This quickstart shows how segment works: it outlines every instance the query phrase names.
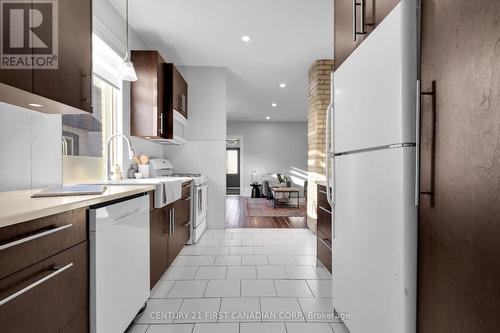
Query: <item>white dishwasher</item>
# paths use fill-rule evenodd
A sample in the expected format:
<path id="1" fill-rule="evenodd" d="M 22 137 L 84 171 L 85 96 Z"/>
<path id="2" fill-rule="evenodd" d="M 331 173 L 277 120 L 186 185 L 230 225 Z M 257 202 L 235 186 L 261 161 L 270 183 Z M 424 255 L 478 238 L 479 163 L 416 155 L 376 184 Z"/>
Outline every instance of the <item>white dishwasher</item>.
<path id="1" fill-rule="evenodd" d="M 89 212 L 90 250 L 90 321 L 92 333 L 123 333 L 128 326 L 146 302 L 150 294 L 149 283 L 150 276 L 149 241 L 149 195 L 143 195 L 138 197 L 102 207 L 90 207 Z"/>

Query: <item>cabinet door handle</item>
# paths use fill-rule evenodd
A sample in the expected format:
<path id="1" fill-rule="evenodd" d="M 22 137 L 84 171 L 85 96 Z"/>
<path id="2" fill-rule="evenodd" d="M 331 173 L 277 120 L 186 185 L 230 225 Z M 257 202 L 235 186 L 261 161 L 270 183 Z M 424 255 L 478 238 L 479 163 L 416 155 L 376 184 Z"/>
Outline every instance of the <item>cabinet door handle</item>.
<path id="1" fill-rule="evenodd" d="M 415 206 L 419 206 L 420 186 L 420 130 L 420 126 L 421 114 L 420 116 L 421 108 L 420 102 L 421 94 L 421 81 L 417 79 L 416 84 L 416 127 L 415 125 L 416 135 L 415 170 L 415 193 L 414 202 Z"/>
<path id="2" fill-rule="evenodd" d="M 187 201 L 191 200 L 191 196 L 190 196 L 186 198 L 185 197 L 185 201 Z"/>
<path id="3" fill-rule="evenodd" d="M 71 263 L 70 263 L 65 266 L 59 268 L 55 267 L 55 271 L 40 279 L 20 290 L 1 300 L 0 301 L 0 306 L 1 306 L 14 299 L 48 280 L 52 278 L 73 266 L 75 264 Z"/>
<path id="4" fill-rule="evenodd" d="M 58 227 L 54 228 L 41 232 L 35 234 L 24 238 L 20 239 L 4 244 L 0 245 L 0 251 L 23 243 L 43 237 L 60 231 L 64 230 L 73 226 L 73 224 L 68 224 Z"/>
<path id="5" fill-rule="evenodd" d="M 172 211 L 170 208 L 169 213 L 169 236 L 173 235 L 172 234 Z"/>
<path id="6" fill-rule="evenodd" d="M 331 244 L 329 244 L 324 240 L 322 238 L 318 237 L 318 240 L 324 244 L 326 246 L 327 246 L 329 250 L 332 250 L 332 248 Z"/>
<path id="7" fill-rule="evenodd" d="M 374 24 L 372 23 L 366 23 L 366 0 L 360 0 L 360 2 L 357 2 L 357 0 L 353 0 L 352 2 L 353 18 L 353 28 L 352 26 L 353 34 L 353 41 L 357 41 L 357 35 L 365 35 L 368 33 L 365 29 L 366 26 L 374 26 Z M 357 29 L 357 16 L 356 11 L 358 6 L 360 7 L 361 14 L 360 23 L 361 29 L 359 32 Z"/>
<path id="8" fill-rule="evenodd" d="M 331 211 L 328 210 L 321 206 L 317 206 L 317 207 L 326 212 L 330 214 L 332 214 Z"/>
<path id="9" fill-rule="evenodd" d="M 183 226 L 187 228 L 188 227 L 191 225 L 191 221 L 187 221 L 186 224 L 185 222 Z"/>
<path id="10" fill-rule="evenodd" d="M 92 75 L 83 75 L 82 78 L 81 96 L 80 100 L 84 103 L 88 103 L 91 102 L 92 79 Z"/>
<path id="11" fill-rule="evenodd" d="M 431 206 L 434 206 L 434 198 L 435 176 L 435 163 L 436 147 L 435 149 L 436 143 L 436 106 L 437 108 L 436 101 L 436 80 L 432 81 L 432 86 L 430 91 L 422 92 L 419 94 L 422 96 L 431 96 L 431 122 L 432 120 L 431 129 L 431 158 L 430 181 L 430 189 L 427 191 L 420 191 L 420 194 L 427 195 L 431 196 Z"/>
<path id="12" fill-rule="evenodd" d="M 356 0 L 352 0 L 352 23 L 353 23 L 352 27 L 353 41 L 356 41 L 357 39 L 357 16 L 356 14 L 357 4 Z"/>
<path id="13" fill-rule="evenodd" d="M 160 129 L 159 131 L 161 135 L 165 134 L 163 132 L 163 113 L 160 113 L 159 117 L 160 119 Z"/>
<path id="14" fill-rule="evenodd" d="M 172 208 L 172 219 L 173 233 L 175 233 L 175 208 Z"/>

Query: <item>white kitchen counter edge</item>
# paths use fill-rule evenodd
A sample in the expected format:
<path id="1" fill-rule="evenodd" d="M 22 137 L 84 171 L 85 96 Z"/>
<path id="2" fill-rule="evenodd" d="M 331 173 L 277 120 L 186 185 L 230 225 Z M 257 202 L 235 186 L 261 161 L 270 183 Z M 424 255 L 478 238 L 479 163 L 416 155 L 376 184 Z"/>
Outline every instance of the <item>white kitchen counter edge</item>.
<path id="1" fill-rule="evenodd" d="M 33 193 L 40 191 L 40 189 L 22 190 L 16 191 L 0 192 L 0 228 L 1 228 L 52 215 L 107 202 L 146 192 L 153 191 L 156 187 L 153 185 L 133 185 L 127 186 L 121 185 L 115 186 L 111 185 L 107 185 L 107 189 L 103 194 L 97 195 L 63 196 L 57 197 L 35 198 L 30 198 Z"/>

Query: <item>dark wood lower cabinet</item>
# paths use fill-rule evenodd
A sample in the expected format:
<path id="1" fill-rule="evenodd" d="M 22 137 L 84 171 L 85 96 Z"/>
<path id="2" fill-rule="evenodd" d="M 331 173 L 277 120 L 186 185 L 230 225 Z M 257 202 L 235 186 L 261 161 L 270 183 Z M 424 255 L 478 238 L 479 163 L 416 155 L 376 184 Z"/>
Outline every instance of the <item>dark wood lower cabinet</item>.
<path id="1" fill-rule="evenodd" d="M 32 288 L 0 306 L 0 332 L 30 333 L 35 332 L 61 332 L 83 333 L 88 332 L 88 308 L 89 300 L 88 277 L 88 245 L 86 241 L 82 243 L 0 280 L 0 301 L 32 285 Z"/>
<path id="2" fill-rule="evenodd" d="M 331 207 L 327 201 L 327 197 L 326 186 L 318 184 L 317 189 L 317 259 L 332 273 L 332 214 Z"/>
<path id="3" fill-rule="evenodd" d="M 174 228 L 171 233 L 169 239 L 169 265 L 173 262 L 188 241 L 190 237 L 190 208 L 191 200 L 189 196 L 182 198 L 174 203 L 172 205 L 171 209 L 173 213 L 172 215 Z"/>
<path id="4" fill-rule="evenodd" d="M 168 267 L 168 232 L 169 234 L 168 225 L 168 210 L 166 206 L 164 208 L 152 210 L 150 214 L 150 288 L 152 289 L 167 269 Z"/>
<path id="5" fill-rule="evenodd" d="M 152 209 L 150 212 L 150 287 L 153 288 L 179 254 L 190 238 L 191 206 L 191 201 L 189 188 L 189 184 L 185 183 L 182 189 L 182 198 L 160 209 Z"/>
<path id="6" fill-rule="evenodd" d="M 436 332 L 475 333 L 500 332 L 500 82 L 500 0 L 473 1 L 465 0 L 422 0 L 422 26 L 421 81 L 422 91 L 430 92 L 435 81 L 435 101 L 432 95 L 421 95 L 421 192 L 419 213 L 418 294 L 418 333 Z"/>
<path id="7" fill-rule="evenodd" d="M 0 279 L 71 247 L 77 244 L 84 242 L 87 238 L 87 226 L 86 209 L 82 208 L 22 223 L 17 224 L 0 229 L 0 245 L 20 243 L 6 248 L 0 251 Z M 23 240 L 31 237 L 31 240 L 23 242 Z"/>
<path id="8" fill-rule="evenodd" d="M 332 273 L 332 244 L 330 238 L 326 235 L 324 234 L 320 231 L 318 231 L 317 238 L 317 259 L 327 268 L 330 273 Z"/>

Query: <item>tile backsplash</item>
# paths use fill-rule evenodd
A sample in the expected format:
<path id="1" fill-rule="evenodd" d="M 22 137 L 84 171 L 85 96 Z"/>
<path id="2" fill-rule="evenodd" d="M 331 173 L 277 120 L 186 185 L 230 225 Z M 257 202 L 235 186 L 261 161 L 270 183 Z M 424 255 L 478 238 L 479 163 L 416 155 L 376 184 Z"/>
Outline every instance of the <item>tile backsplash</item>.
<path id="1" fill-rule="evenodd" d="M 60 115 L 50 115 L 31 111 L 0 102 L 0 157 L 0 191 L 5 191 L 43 187 L 49 185 L 62 184 L 62 153 L 61 142 L 62 124 Z"/>

